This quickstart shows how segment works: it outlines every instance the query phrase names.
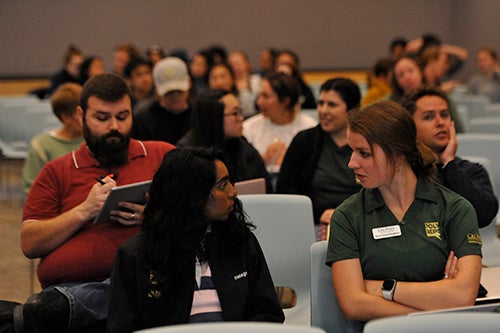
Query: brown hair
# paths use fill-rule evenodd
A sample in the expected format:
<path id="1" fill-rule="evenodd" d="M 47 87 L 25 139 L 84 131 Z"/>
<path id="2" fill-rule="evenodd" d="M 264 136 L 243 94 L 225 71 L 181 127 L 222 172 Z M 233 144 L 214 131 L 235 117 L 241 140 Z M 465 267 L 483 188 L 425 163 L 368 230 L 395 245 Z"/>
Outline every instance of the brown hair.
<path id="1" fill-rule="evenodd" d="M 403 95 L 405 94 L 398 82 L 395 70 L 395 68 L 399 63 L 402 59 L 407 59 L 411 61 L 416 65 L 417 69 L 421 72 L 423 84 L 425 84 L 426 79 L 421 66 L 417 57 L 413 54 L 408 53 L 404 53 L 398 58 L 393 62 L 391 70 L 393 74 L 392 79 L 392 89 L 391 100 L 399 102 Z"/>
<path id="2" fill-rule="evenodd" d="M 487 52 L 491 57 L 493 59 L 496 61 L 498 61 L 498 55 L 496 51 L 493 48 L 489 47 L 481 47 L 476 51 L 476 55 L 480 52 Z"/>
<path id="3" fill-rule="evenodd" d="M 83 57 L 83 53 L 82 52 L 78 47 L 73 44 L 70 44 L 67 49 L 63 56 L 63 63 L 64 65 L 68 65 L 71 61 L 72 57 L 76 55 L 79 55 Z"/>
<path id="4" fill-rule="evenodd" d="M 288 112 L 294 112 L 296 104 L 299 102 L 300 92 L 300 87 L 297 81 L 293 78 L 283 73 L 272 72 L 265 77 L 264 80 L 268 81 L 272 89 L 276 94 L 280 102 L 284 102 L 289 97 L 289 103 L 287 106 Z"/>
<path id="5" fill-rule="evenodd" d="M 124 43 L 116 46 L 115 46 L 114 50 L 117 51 L 122 51 L 126 52 L 129 56 L 130 58 L 139 57 L 141 56 L 141 54 L 137 47 L 131 43 Z"/>
<path id="6" fill-rule="evenodd" d="M 58 119 L 62 121 L 61 117 L 64 115 L 71 117 L 76 111 L 76 109 L 80 102 L 80 97 L 82 89 L 82 86 L 76 83 L 65 83 L 60 85 L 51 96 L 50 101 L 52 108 L 53 113 L 55 114 Z"/>
<path id="7" fill-rule="evenodd" d="M 88 107 L 88 100 L 92 95 L 105 102 L 116 102 L 123 98 L 126 94 L 132 100 L 130 89 L 128 85 L 123 78 L 115 74 L 105 73 L 92 77 L 84 84 L 80 98 L 80 106 L 85 114 Z"/>
<path id="8" fill-rule="evenodd" d="M 386 155 L 389 161 L 394 165 L 398 156 L 403 156 L 410 165 L 417 176 L 422 175 L 432 178 L 435 171 L 433 164 L 435 161 L 435 157 L 427 146 L 416 142 L 416 126 L 412 118 L 407 110 L 397 103 L 392 101 L 381 101 L 350 111 L 347 115 L 348 127 L 350 131 L 360 134 L 367 140 L 372 150 L 374 144 L 379 145 Z"/>
<path id="9" fill-rule="evenodd" d="M 416 111 L 416 104 L 418 100 L 426 96 L 435 96 L 440 98 L 445 101 L 448 108 L 450 103 L 446 92 L 439 88 L 426 85 L 415 90 L 408 94 L 404 95 L 400 103 L 409 113 L 413 116 Z"/>

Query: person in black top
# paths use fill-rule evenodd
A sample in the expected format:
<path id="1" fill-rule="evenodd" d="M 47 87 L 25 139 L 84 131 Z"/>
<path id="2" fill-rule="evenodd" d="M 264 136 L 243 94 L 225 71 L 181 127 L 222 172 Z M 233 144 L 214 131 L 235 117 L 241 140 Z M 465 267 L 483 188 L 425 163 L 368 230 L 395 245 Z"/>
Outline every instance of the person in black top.
<path id="1" fill-rule="evenodd" d="M 56 73 L 51 77 L 50 82 L 51 82 L 50 87 L 48 93 L 51 94 L 56 90 L 59 85 L 69 82 L 74 83 L 80 83 L 79 79 L 79 75 L 80 67 L 84 59 L 82 51 L 76 46 L 71 44 L 68 48 L 64 55 L 63 60 L 63 67 Z"/>
<path id="2" fill-rule="evenodd" d="M 189 98 L 189 91 L 191 87 L 191 83 L 186 64 L 181 59 L 173 57 L 168 57 L 159 61 L 153 68 L 153 76 L 156 92 L 156 99 L 144 104 L 138 104 L 134 112 L 134 121 L 132 133 L 133 138 L 140 140 L 158 140 L 176 144 L 179 139 L 187 133 L 190 127 L 191 108 Z"/>
<path id="3" fill-rule="evenodd" d="M 301 131 L 295 136 L 286 153 L 281 167 L 277 184 L 277 193 L 306 195 L 310 197 L 313 205 L 314 222 L 318 231 L 318 241 L 326 238 L 326 227 L 329 223 L 335 208 L 351 195 L 359 191 L 361 186 L 356 183 L 353 171 L 347 167 L 352 151 L 347 144 L 346 134 L 347 124 L 346 120 L 349 110 L 359 107 L 361 96 L 360 89 L 354 81 L 344 78 L 336 78 L 325 81 L 321 87 L 317 107 L 319 124 L 315 127 Z"/>
<path id="4" fill-rule="evenodd" d="M 300 87 L 301 97 L 300 103 L 302 109 L 316 109 L 316 101 L 313 93 L 311 89 L 307 84 L 302 77 L 299 58 L 297 54 L 291 50 L 281 50 L 278 54 L 275 61 L 275 70 L 278 72 L 283 72 L 292 76 L 298 83 Z M 291 73 L 287 72 L 291 69 Z"/>
<path id="5" fill-rule="evenodd" d="M 227 166 L 230 171 L 231 179 L 234 182 L 248 180 L 258 178 L 266 178 L 267 192 L 272 192 L 271 178 L 259 153 L 243 136 L 243 117 L 241 111 L 240 104 L 237 98 L 233 93 L 220 89 L 213 89 L 206 92 L 195 101 L 191 121 L 191 130 L 178 142 L 177 146 L 190 146 L 213 147 L 222 150 L 227 160 Z"/>
<path id="6" fill-rule="evenodd" d="M 142 57 L 137 57 L 131 59 L 125 67 L 124 71 L 124 75 L 126 79 L 130 86 L 132 95 L 132 109 L 139 101 L 151 99 L 154 97 L 153 79 L 152 70 L 153 66 L 151 62 L 147 59 Z"/>
<path id="7" fill-rule="evenodd" d="M 251 231 L 255 227 L 246 219 L 242 205 L 232 184 L 224 160 L 224 156 L 212 148 L 177 148 L 166 154 L 161 165 L 155 175 L 149 193 L 150 198 L 145 210 L 141 233 L 124 243 L 117 252 L 112 273 L 107 332 L 113 333 L 130 332 L 145 328 L 194 322 L 241 321 L 284 322 L 284 317 L 264 255 L 257 239 Z"/>
<path id="8" fill-rule="evenodd" d="M 449 109 L 449 103 L 446 93 L 438 88 L 424 86 L 403 98 L 402 105 L 411 113 L 416 124 L 417 132 L 417 139 L 432 149 L 438 158 L 438 165 L 437 179 L 440 183 L 469 200 L 476 211 L 479 227 L 482 228 L 490 224 L 498 212 L 499 205 L 487 172 L 483 166 L 457 157 L 456 153 L 458 145 L 454 123 L 451 119 Z"/>

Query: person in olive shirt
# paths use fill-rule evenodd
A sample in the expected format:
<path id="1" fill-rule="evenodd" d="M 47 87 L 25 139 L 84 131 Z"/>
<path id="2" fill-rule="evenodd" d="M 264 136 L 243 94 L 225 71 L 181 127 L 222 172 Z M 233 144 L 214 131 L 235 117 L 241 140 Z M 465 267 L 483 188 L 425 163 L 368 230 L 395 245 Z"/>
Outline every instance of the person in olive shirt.
<path id="1" fill-rule="evenodd" d="M 429 148 L 416 140 L 416 126 L 410 114 L 400 105 L 391 101 L 382 101 L 348 113 L 347 141 L 353 151 L 349 164 L 364 189 L 345 200 L 335 211 L 332 217 L 326 263 L 332 267 L 332 278 L 339 304 L 347 319 L 349 332 L 361 332 L 367 320 L 396 315 L 402 315 L 417 311 L 474 305 L 478 291 L 481 272 L 481 238 L 478 231 L 476 215 L 472 206 L 467 200 L 449 189 L 433 181 L 435 156 Z"/>

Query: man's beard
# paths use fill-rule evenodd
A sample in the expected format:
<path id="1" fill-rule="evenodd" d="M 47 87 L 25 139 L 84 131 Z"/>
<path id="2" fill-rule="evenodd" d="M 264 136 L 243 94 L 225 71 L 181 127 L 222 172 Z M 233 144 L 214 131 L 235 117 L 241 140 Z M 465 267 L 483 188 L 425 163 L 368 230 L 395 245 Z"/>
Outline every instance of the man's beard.
<path id="1" fill-rule="evenodd" d="M 84 137 L 89 148 L 99 163 L 104 166 L 110 168 L 124 165 L 128 159 L 128 148 L 130 140 L 130 133 L 122 134 L 115 130 L 111 131 L 105 135 L 100 137 L 95 136 L 90 130 L 86 124 L 84 124 L 83 129 Z"/>

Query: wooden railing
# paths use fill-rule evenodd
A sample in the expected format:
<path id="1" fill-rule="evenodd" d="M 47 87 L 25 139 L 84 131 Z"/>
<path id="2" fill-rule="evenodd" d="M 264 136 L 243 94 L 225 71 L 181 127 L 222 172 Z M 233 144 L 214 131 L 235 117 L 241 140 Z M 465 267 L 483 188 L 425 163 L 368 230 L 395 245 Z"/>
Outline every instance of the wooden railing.
<path id="1" fill-rule="evenodd" d="M 38 88 L 47 87 L 50 85 L 49 79 L 11 79 L 7 80 L 0 80 L 0 95 L 20 95 L 27 94 L 31 91 Z"/>
<path id="2" fill-rule="evenodd" d="M 38 88 L 47 87 L 50 85 L 49 79 L 12 79 L 4 80 L 0 79 L 0 95 L 18 95 L 27 94 L 31 91 Z M 337 77 L 347 77 L 359 83 L 366 83 L 366 79 L 368 71 L 358 70 L 354 70 L 350 71 L 304 71 L 304 80 L 309 84 L 313 84 L 318 85 L 330 78 Z"/>

